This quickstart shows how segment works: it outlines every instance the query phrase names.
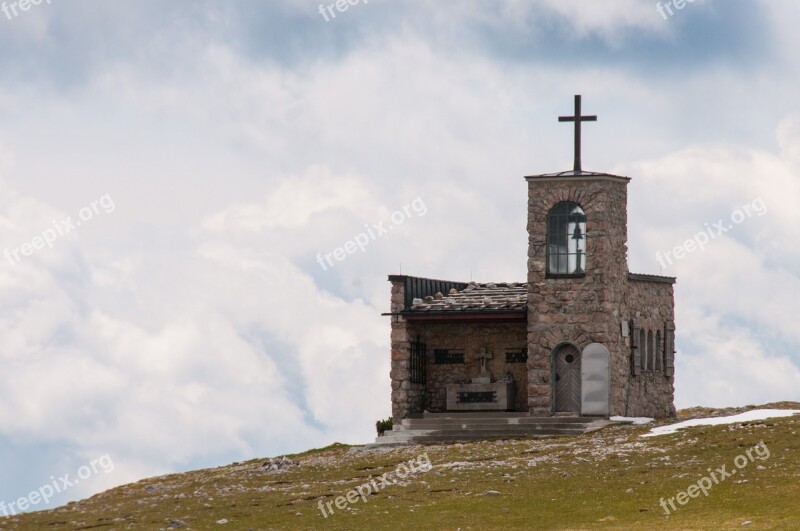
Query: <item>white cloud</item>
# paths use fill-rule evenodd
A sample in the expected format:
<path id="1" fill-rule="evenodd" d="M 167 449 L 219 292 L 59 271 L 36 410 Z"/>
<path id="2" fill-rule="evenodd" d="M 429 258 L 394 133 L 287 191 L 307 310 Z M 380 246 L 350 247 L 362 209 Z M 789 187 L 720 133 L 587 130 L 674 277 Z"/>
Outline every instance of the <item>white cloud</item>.
<path id="1" fill-rule="evenodd" d="M 601 2 L 585 2 L 578 0 L 544 0 L 543 4 L 549 9 L 563 16 L 577 31 L 579 35 L 584 36 L 588 34 L 596 33 L 612 41 L 617 41 L 621 30 L 632 28 L 642 29 L 657 33 L 665 33 L 667 26 L 663 22 L 663 18 L 657 13 L 654 3 L 637 0 L 617 0 Z M 522 0 L 518 0 L 516 4 L 528 4 Z"/>
<path id="2" fill-rule="evenodd" d="M 797 388 L 797 249 L 791 247 L 799 216 L 790 201 L 799 195 L 797 121 L 778 97 L 792 87 L 722 66 L 665 81 L 647 71 L 622 71 L 598 61 L 590 70 L 540 56 L 535 66 L 474 53 L 475 42 L 457 32 L 469 20 L 528 36 L 553 14 L 574 30 L 563 39 L 599 35 L 624 53 L 626 29 L 666 32 L 651 2 L 548 2 L 421 4 L 420 13 L 452 47 L 397 23 L 397 31 L 368 35 L 340 54 L 281 61 L 195 33 L 182 40 L 136 38 L 136 53 L 97 62 L 81 85 L 56 95 L 36 84 L 0 99 L 3 124 L 0 139 L 0 246 L 15 248 L 89 200 L 111 191 L 118 207 L 114 215 L 80 229 L 14 266 L 0 258 L 0 423 L 3 435 L 63 444 L 65 471 L 105 452 L 113 456 L 117 472 L 94 479 L 98 487 L 194 465 L 302 449 L 339 440 L 361 443 L 371 438 L 375 419 L 389 415 L 389 364 L 386 273 L 397 271 L 455 279 L 524 280 L 526 243 L 524 173 L 566 169 L 571 159 L 570 132 L 554 122 L 576 87 L 590 87 L 598 104 L 628 109 L 635 121 L 659 124 L 630 131 L 616 115 L 603 115 L 586 148 L 596 169 L 646 153 L 649 160 L 620 166 L 632 178 L 630 204 L 631 262 L 634 270 L 656 273 L 655 251 L 669 249 L 753 198 L 762 197 L 769 209 L 664 273 L 678 275 L 678 404 L 791 399 Z M 738 108 L 746 95 L 760 113 L 786 117 L 764 146 L 740 147 L 727 126 L 691 112 L 695 107 Z M 321 271 L 314 260 L 419 196 L 429 210 L 328 271 Z M 284 3 L 302 13 L 316 4 Z"/>
<path id="3" fill-rule="evenodd" d="M 798 400 L 797 391 L 800 386 L 800 368 L 798 360 L 785 351 L 769 351 L 746 327 L 725 325 L 720 318 L 711 313 L 704 314 L 691 310 L 683 312 L 679 333 L 684 339 L 682 343 L 691 350 L 680 353 L 676 360 L 676 385 L 677 407 L 686 407 L 700 405 L 721 407 L 763 404 L 776 401 Z"/>
<path id="4" fill-rule="evenodd" d="M 795 177 L 799 168 L 794 154 L 800 145 L 800 137 L 792 133 L 794 121 L 790 116 L 778 124 L 779 154 L 726 146 L 688 148 L 660 159 L 630 165 L 625 170 L 647 186 L 632 182 L 630 204 L 632 219 L 629 224 L 633 269 L 678 276 L 676 295 L 679 357 L 676 388 L 679 405 L 762 403 L 766 401 L 797 399 L 800 358 L 795 353 L 800 337 L 795 321 L 800 305 L 795 295 L 800 291 L 800 277 L 795 266 L 800 255 L 790 244 L 800 220 L 797 210 L 787 203 L 787 198 L 800 196 L 800 185 Z M 713 228 L 720 219 L 729 230 L 708 240 L 705 250 L 697 249 L 679 260 L 664 259 L 675 263 L 660 271 L 655 253 L 665 254 L 701 233 Z M 732 220 L 733 213 L 761 198 L 761 209 L 751 208 L 751 216 L 738 217 L 739 225 Z"/>
<path id="5" fill-rule="evenodd" d="M 334 177 L 327 167 L 316 166 L 310 168 L 304 176 L 295 179 L 291 178 L 282 182 L 277 189 L 268 194 L 263 204 L 250 204 L 234 206 L 207 218 L 204 224 L 204 228 L 211 231 L 231 230 L 246 231 L 257 231 L 275 228 L 286 228 L 307 227 L 312 216 L 330 210 L 346 210 L 365 217 L 376 215 L 375 199 L 366 189 L 363 181 L 352 176 Z"/>

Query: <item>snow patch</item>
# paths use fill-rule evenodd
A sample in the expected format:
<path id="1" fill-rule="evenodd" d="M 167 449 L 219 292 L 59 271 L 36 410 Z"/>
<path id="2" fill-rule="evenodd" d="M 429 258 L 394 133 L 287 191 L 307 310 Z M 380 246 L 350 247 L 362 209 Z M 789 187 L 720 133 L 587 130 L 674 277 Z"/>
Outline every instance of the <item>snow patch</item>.
<path id="1" fill-rule="evenodd" d="M 629 417 L 617 416 L 613 416 L 609 418 L 611 421 L 616 422 L 628 423 L 636 425 L 644 425 L 654 421 L 654 418 L 644 417 Z"/>
<path id="2" fill-rule="evenodd" d="M 680 429 L 693 426 L 718 425 L 731 424 L 741 422 L 748 422 L 773 418 L 788 417 L 796 414 L 800 414 L 800 410 L 761 409 L 758 409 L 731 416 L 724 417 L 704 418 L 693 419 L 669 425 L 654 428 L 648 433 L 641 436 L 644 437 L 649 437 L 673 433 Z"/>

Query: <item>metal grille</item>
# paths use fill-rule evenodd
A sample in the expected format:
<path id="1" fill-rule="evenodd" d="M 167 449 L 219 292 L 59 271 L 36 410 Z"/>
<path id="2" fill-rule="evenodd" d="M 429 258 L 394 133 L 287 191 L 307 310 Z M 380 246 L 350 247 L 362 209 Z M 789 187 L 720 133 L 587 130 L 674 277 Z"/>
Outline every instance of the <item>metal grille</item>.
<path id="1" fill-rule="evenodd" d="M 506 351 L 505 357 L 505 361 L 507 364 L 522 363 L 527 363 L 528 357 L 527 348 L 524 348 L 516 350 L 510 350 Z"/>
<path id="2" fill-rule="evenodd" d="M 434 364 L 464 364 L 464 350 L 434 349 Z"/>
<path id="3" fill-rule="evenodd" d="M 466 392 L 457 392 L 457 399 L 458 403 L 489 403 L 496 402 L 496 392 L 493 391 L 489 392 L 477 392 L 470 391 Z"/>
<path id="4" fill-rule="evenodd" d="M 418 384 L 426 384 L 426 344 L 419 341 L 419 337 L 416 341 L 411 343 L 410 356 L 410 375 L 411 383 Z"/>

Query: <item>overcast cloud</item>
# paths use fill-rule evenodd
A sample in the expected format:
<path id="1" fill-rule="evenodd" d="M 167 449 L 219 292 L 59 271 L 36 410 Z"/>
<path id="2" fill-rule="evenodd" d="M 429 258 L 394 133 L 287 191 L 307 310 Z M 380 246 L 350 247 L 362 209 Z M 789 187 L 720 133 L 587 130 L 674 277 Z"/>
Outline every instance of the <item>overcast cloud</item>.
<path id="1" fill-rule="evenodd" d="M 799 274 L 797 240 L 800 156 L 798 3 L 788 0 L 697 0 L 665 21 L 650 0 L 362 1 L 326 23 L 314 1 L 181 2 L 76 0 L 39 5 L 10 19 L 0 13 L 0 246 L 12 252 L 68 217 L 81 224 L 21 260 L 0 259 L 0 500 L 10 501 L 107 453 L 114 459 L 114 472 L 95 475 L 54 499 L 57 504 L 144 477 L 344 442 L 362 443 L 374 438 L 374 421 L 390 414 L 388 302 L 387 274 L 399 272 L 457 280 L 506 281 L 526 279 L 526 175 L 571 168 L 571 130 L 555 118 L 571 111 L 572 94 L 584 94 L 584 109 L 600 120 L 585 127 L 584 168 L 629 175 L 629 263 L 634 272 L 677 276 L 677 405 L 736 405 L 800 399 Z M 366 248 L 323 271 L 316 255 L 330 251 L 417 198 L 425 202 L 426 214 L 410 216 Z M 655 254 L 672 248 L 759 197 L 767 208 L 665 269 Z M 82 220 L 81 211 L 106 194 L 115 206 Z"/>

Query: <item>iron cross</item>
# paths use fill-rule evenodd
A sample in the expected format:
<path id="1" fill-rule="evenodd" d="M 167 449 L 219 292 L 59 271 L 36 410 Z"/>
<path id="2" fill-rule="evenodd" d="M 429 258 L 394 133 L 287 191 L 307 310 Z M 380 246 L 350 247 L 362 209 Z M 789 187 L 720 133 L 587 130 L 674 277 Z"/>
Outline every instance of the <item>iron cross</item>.
<path id="1" fill-rule="evenodd" d="M 574 100 L 575 109 L 574 116 L 563 116 L 559 117 L 559 122 L 574 122 L 574 170 L 577 174 L 582 171 L 581 162 L 581 123 L 584 121 L 597 121 L 597 115 L 581 115 L 581 95 L 575 95 Z"/>

